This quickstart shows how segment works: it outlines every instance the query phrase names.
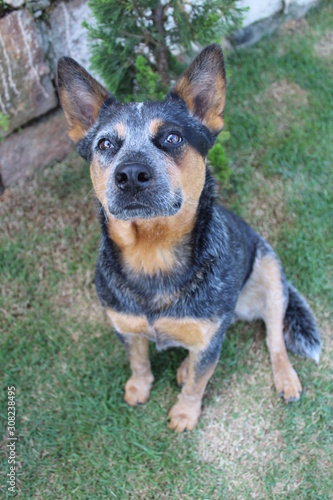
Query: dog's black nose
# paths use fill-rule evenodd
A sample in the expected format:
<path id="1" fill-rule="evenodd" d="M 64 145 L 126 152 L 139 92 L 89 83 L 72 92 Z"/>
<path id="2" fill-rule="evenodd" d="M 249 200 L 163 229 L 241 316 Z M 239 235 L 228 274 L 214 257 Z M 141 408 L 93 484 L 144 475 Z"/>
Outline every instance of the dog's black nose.
<path id="1" fill-rule="evenodd" d="M 121 164 L 116 168 L 115 175 L 115 182 L 118 188 L 127 191 L 131 191 L 133 194 L 139 191 L 143 190 L 147 188 L 151 182 L 152 178 L 152 173 L 150 169 L 147 165 L 139 164 Z"/>

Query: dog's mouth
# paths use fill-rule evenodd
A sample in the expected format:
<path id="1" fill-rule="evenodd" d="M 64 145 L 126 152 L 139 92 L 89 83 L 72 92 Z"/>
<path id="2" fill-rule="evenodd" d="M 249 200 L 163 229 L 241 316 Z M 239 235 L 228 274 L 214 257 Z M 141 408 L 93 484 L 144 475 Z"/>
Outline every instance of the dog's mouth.
<path id="1" fill-rule="evenodd" d="M 143 202 L 136 200 L 132 200 L 128 203 L 124 204 L 118 204 L 111 203 L 108 205 L 108 209 L 111 215 L 118 219 L 124 220 L 139 219 L 147 219 L 155 217 L 166 217 L 176 215 L 181 210 L 183 203 L 183 199 L 181 193 L 177 191 L 171 203 L 163 200 L 158 200 L 154 203 Z"/>
<path id="2" fill-rule="evenodd" d="M 150 208 L 142 203 L 136 202 L 138 201 L 133 201 L 124 207 L 124 210 L 142 210 Z"/>

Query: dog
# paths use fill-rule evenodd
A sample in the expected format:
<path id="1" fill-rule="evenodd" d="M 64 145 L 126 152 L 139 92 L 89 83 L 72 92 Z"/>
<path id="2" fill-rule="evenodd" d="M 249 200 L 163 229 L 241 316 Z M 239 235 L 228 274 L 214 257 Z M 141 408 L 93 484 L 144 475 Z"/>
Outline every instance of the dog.
<path id="1" fill-rule="evenodd" d="M 223 52 L 217 43 L 205 48 L 190 65 L 163 102 L 121 103 L 76 62 L 67 56 L 59 60 L 57 78 L 59 96 L 69 127 L 69 136 L 77 145 L 78 151 L 90 164 L 91 178 L 98 201 L 102 236 L 95 276 L 97 294 L 119 338 L 127 350 L 132 374 L 125 386 L 125 401 L 132 406 L 147 402 L 154 379 L 148 356 L 149 341 L 155 341 L 157 349 L 179 346 L 188 350 L 188 355 L 177 371 L 177 382 L 182 388 L 177 401 L 169 413 L 170 428 L 179 432 L 194 429 L 201 413 L 201 402 L 207 384 L 215 369 L 227 328 L 236 319 L 251 321 L 260 318 L 265 322 L 275 388 L 287 403 L 298 400 L 302 389 L 299 379 L 289 360 L 286 349 L 318 361 L 322 344 L 315 320 L 304 298 L 286 279 L 279 259 L 269 244 L 240 218 L 218 203 L 215 182 L 206 162 L 207 154 L 223 127 L 226 92 L 226 82 Z"/>

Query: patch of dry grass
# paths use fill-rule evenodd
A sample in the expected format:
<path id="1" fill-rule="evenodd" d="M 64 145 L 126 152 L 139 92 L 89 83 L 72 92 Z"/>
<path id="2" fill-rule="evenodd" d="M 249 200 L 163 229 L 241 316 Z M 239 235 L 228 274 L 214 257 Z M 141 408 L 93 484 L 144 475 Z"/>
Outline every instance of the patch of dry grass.
<path id="1" fill-rule="evenodd" d="M 300 105 L 303 106 L 307 104 L 307 95 L 306 91 L 297 84 L 284 79 L 278 82 L 274 82 L 267 90 L 265 94 L 265 98 L 268 99 L 273 100 L 275 104 L 280 106 L 282 105 L 286 106 L 285 100 L 291 98 L 295 101 L 296 99 L 296 105 Z M 288 108 L 284 108 L 283 111 L 286 112 Z"/>
<path id="2" fill-rule="evenodd" d="M 279 35 L 284 36 L 299 34 L 303 34 L 308 28 L 309 24 L 306 18 L 302 18 L 300 19 L 292 19 L 288 21 L 283 24 L 282 25 L 279 30 Z"/>
<path id="3" fill-rule="evenodd" d="M 82 232 L 78 231 L 78 240 L 82 241 L 87 231 L 91 228 L 91 224 L 96 224 L 96 205 L 92 188 L 88 190 L 81 187 L 80 191 L 73 196 L 70 190 L 74 187 L 69 185 L 62 179 L 68 169 L 82 178 L 83 161 L 77 154 L 73 154 L 62 163 L 57 164 L 51 169 L 46 169 L 30 179 L 21 180 L 15 185 L 5 190 L 1 197 L 0 210 L 0 216 L 4 222 L 3 231 L 0 236 L 10 240 L 16 238 L 17 234 L 23 231 L 38 233 L 49 233 L 56 229 L 61 231 L 68 225 L 78 228 L 82 227 Z M 55 242 L 56 246 L 62 242 Z"/>
<path id="4" fill-rule="evenodd" d="M 97 207 L 90 184 L 82 183 L 82 177 L 84 169 L 83 160 L 73 153 L 64 163 L 57 164 L 51 169 L 46 169 L 34 178 L 20 182 L 3 193 L 0 205 L 0 218 L 3 222 L 3 229 L 0 236 L 0 240 L 15 243 L 29 235 L 29 240 L 33 241 L 33 245 L 24 252 L 26 257 L 38 255 L 38 267 L 34 269 L 38 274 L 41 290 L 47 289 L 47 279 L 51 264 L 54 271 L 58 271 L 62 277 L 59 281 L 59 291 L 53 298 L 52 307 L 55 311 L 60 309 L 66 316 L 77 319 L 84 318 L 91 322 L 104 322 L 103 313 L 98 301 L 94 286 L 94 266 L 88 269 L 79 268 L 74 272 L 70 271 L 71 265 L 78 255 L 83 254 L 88 239 L 99 234 Z M 29 306 L 29 299 L 24 292 L 25 283 L 18 283 L 15 288 L 6 291 L 8 301 L 13 304 L 10 312 L 12 316 L 25 315 Z M 77 174 L 77 180 L 81 187 L 74 197 L 71 192 L 72 187 L 66 185 L 62 175 L 66 175 L 66 170 Z M 97 257 L 98 241 L 94 253 L 92 260 Z M 49 245 L 45 245 L 44 236 L 49 237 Z M 68 234 L 69 227 L 73 234 Z"/>
<path id="5" fill-rule="evenodd" d="M 264 94 L 260 94 L 255 98 L 257 102 L 265 103 L 267 107 L 267 111 L 278 128 L 279 132 L 284 133 L 289 128 L 290 124 L 289 120 L 297 110 L 303 109 L 308 103 L 308 96 L 306 90 L 302 88 L 297 84 L 286 79 L 281 79 L 283 80 L 273 82 L 266 90 Z"/>
<path id="6" fill-rule="evenodd" d="M 94 280 L 93 269 L 85 271 L 85 278 L 82 283 L 82 277 L 80 272 L 66 279 L 60 284 L 58 294 L 54 301 L 54 308 L 61 310 L 63 314 L 70 318 L 80 321 L 85 320 L 93 324 L 109 324 L 98 299 L 95 289 Z M 73 337 L 75 341 L 79 340 L 79 332 Z"/>
<path id="7" fill-rule="evenodd" d="M 327 58 L 331 59 L 333 56 L 333 31 L 328 31 L 315 45 L 314 49 L 316 54 L 320 57 L 323 58 Z"/>
<path id="8" fill-rule="evenodd" d="M 294 214 L 287 210 L 285 206 L 285 200 L 292 187 L 288 182 L 278 177 L 268 178 L 259 170 L 253 170 L 253 181 L 256 186 L 252 198 L 246 206 L 246 213 L 245 217 L 262 237 L 263 236 L 274 248 L 279 240 L 279 227 L 286 223 L 293 225 L 295 217 Z"/>
<path id="9" fill-rule="evenodd" d="M 299 487 L 305 488 L 309 487 L 304 481 L 302 470 L 312 460 L 318 461 L 323 473 L 328 475 L 332 472 L 328 452 L 315 445 L 321 437 L 319 429 L 311 434 L 308 441 L 303 442 L 298 438 L 307 434 L 307 424 L 302 416 L 296 417 L 297 434 L 295 434 L 295 447 L 291 450 L 285 438 L 286 429 L 281 424 L 281 413 L 285 406 L 280 400 L 273 385 L 273 379 L 268 352 L 254 342 L 247 354 L 249 373 L 242 375 L 233 374 L 228 382 L 203 413 L 197 449 L 198 455 L 203 462 L 212 464 L 223 472 L 226 477 L 227 488 L 231 498 L 243 499 L 247 492 L 251 492 L 251 498 L 263 498 L 267 473 L 274 475 L 274 469 L 284 470 L 283 481 L 277 481 L 272 490 L 273 495 L 287 495 L 292 493 L 296 495 Z M 319 369 L 310 361 L 305 361 L 299 358 L 293 358 L 296 367 L 306 363 L 308 369 L 315 373 L 320 369 L 320 377 L 330 381 L 333 356 L 333 327 L 328 317 L 319 317 L 318 322 L 321 326 L 324 346 Z M 311 386 L 305 388 L 307 397 L 313 401 L 317 398 Z M 313 414 L 312 422 L 314 425 L 319 415 Z"/>

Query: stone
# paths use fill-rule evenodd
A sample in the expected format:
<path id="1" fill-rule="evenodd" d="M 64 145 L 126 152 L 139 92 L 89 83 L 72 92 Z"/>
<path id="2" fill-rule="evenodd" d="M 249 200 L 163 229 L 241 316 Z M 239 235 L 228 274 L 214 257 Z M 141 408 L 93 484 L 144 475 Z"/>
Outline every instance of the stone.
<path id="1" fill-rule="evenodd" d="M 287 14 L 290 9 L 296 8 L 294 9 L 301 9 L 301 12 L 305 12 L 310 8 L 316 5 L 319 2 L 316 0 L 284 0 L 284 10 Z"/>
<path id="2" fill-rule="evenodd" d="M 64 56 L 69 56 L 73 58 L 89 71 L 91 53 L 88 44 L 88 30 L 82 26 L 83 20 L 91 24 L 94 20 L 91 9 L 89 8 L 87 0 L 74 0 L 70 2 L 61 2 L 56 6 L 54 10 L 50 15 L 49 23 L 50 29 L 49 34 L 50 50 L 48 56 L 49 63 L 55 75 L 58 58 Z"/>
<path id="3" fill-rule="evenodd" d="M 43 11 L 49 8 L 51 4 L 50 1 L 51 0 L 29 0 L 27 4 L 28 8 L 32 10 L 32 11 L 36 13 L 38 11 Z"/>
<path id="4" fill-rule="evenodd" d="M 244 12 L 242 28 L 244 29 L 260 21 L 267 20 L 280 13 L 282 13 L 298 18 L 305 15 L 308 10 L 315 5 L 318 4 L 318 0 L 264 0 L 266 1 L 258 0 L 239 0 L 236 5 L 241 8 L 248 8 L 247 12 Z"/>
<path id="5" fill-rule="evenodd" d="M 36 124 L 30 125 L 25 128 L 20 132 L 14 133 L 0 144 L 0 183 L 6 188 L 18 181 L 18 180 L 32 175 L 36 169 L 44 167 L 55 161 L 61 161 L 74 147 L 68 136 L 67 128 L 67 124 L 62 110 L 57 110 L 52 112 L 40 120 Z"/>
<path id="6" fill-rule="evenodd" d="M 0 136 L 5 136 L 31 120 L 44 114 L 57 106 L 58 102 L 55 90 L 50 77 L 50 69 L 45 63 L 39 35 L 33 18 L 27 9 L 23 9 L 11 13 L 0 20 L 0 113 L 9 117 L 9 126 L 7 132 L 0 128 Z"/>
<path id="7" fill-rule="evenodd" d="M 284 22 L 292 18 L 297 19 L 305 15 L 310 8 L 318 4 L 318 0 L 269 0 L 262 2 L 259 0 L 239 0 L 237 3 L 240 8 L 248 7 L 249 9 L 244 15 L 242 28 L 236 31 L 230 38 L 232 44 L 238 47 L 246 47 L 255 44 L 265 35 L 270 35 Z"/>
<path id="8" fill-rule="evenodd" d="M 244 48 L 255 44 L 264 36 L 272 34 L 278 27 L 281 23 L 282 17 L 277 15 L 264 19 L 240 29 L 235 32 L 230 39 L 233 45 L 239 48 Z"/>
<path id="9" fill-rule="evenodd" d="M 239 0 L 237 3 L 238 7 L 244 8 L 248 8 L 248 11 L 244 13 L 243 22 L 242 27 L 245 28 L 250 25 L 257 22 L 275 15 L 278 13 L 283 11 L 284 4 L 284 0 L 267 0 L 263 1 L 257 0 Z"/>
<path id="10" fill-rule="evenodd" d="M 25 3 L 25 0 L 3 0 L 4 4 L 8 5 L 14 8 L 18 8 L 22 7 Z"/>
<path id="11" fill-rule="evenodd" d="M 305 16 L 309 9 L 317 5 L 318 4 L 318 0 L 284 0 L 284 12 L 289 18 L 291 17 L 296 19 L 300 19 L 300 18 Z"/>

